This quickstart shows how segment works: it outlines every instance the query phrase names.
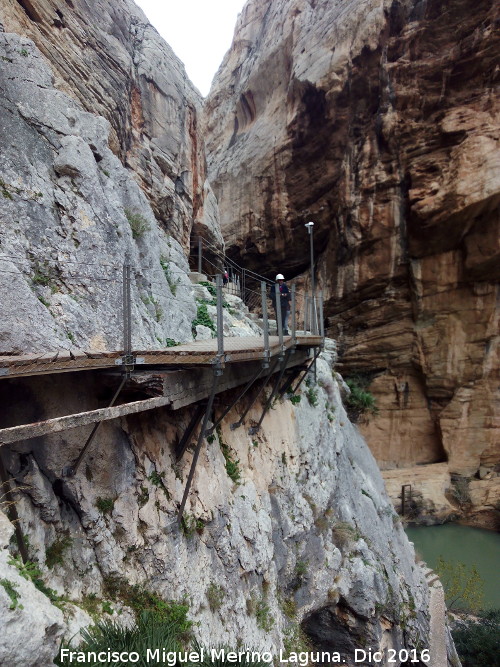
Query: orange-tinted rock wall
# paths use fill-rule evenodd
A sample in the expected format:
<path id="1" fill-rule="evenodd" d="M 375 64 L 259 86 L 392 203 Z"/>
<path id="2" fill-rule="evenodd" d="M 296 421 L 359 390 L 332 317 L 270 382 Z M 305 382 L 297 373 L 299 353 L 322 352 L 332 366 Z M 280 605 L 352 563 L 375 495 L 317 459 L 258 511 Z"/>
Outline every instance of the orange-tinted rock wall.
<path id="1" fill-rule="evenodd" d="M 318 0 L 306 3 L 290 0 L 274 3 L 252 0 L 242 13 L 232 48 L 222 66 L 206 106 L 210 177 L 219 202 L 223 232 L 231 253 L 248 266 L 271 276 L 277 269 L 303 286 L 308 286 L 308 239 L 303 224 L 313 219 L 318 283 L 325 293 L 328 333 L 339 341 L 342 373 L 368 375 L 380 412 L 361 427 L 382 467 L 404 466 L 450 460 L 450 471 L 470 475 L 481 465 L 500 464 L 498 374 L 500 243 L 500 104 L 498 90 L 500 75 L 499 9 L 493 0 L 440 0 L 342 4 Z"/>

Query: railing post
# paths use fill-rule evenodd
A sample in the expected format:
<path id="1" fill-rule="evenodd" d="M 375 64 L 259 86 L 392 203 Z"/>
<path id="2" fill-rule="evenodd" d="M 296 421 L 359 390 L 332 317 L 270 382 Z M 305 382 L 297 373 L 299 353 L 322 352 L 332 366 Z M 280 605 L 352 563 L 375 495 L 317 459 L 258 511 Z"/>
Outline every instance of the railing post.
<path id="1" fill-rule="evenodd" d="M 311 334 L 314 334 L 314 294 L 310 294 L 312 295 L 309 298 L 309 304 L 311 307 L 310 319 L 310 323 L 309 325 L 311 330 Z"/>
<path id="2" fill-rule="evenodd" d="M 198 273 L 201 274 L 202 272 L 202 237 L 198 235 Z"/>
<path id="3" fill-rule="evenodd" d="M 263 325 L 264 347 L 264 363 L 267 365 L 264 367 L 268 367 L 269 363 L 270 354 L 269 343 L 269 327 L 268 322 L 267 299 L 267 294 L 266 283 L 263 281 L 261 281 L 261 295 L 262 307 Z"/>
<path id="4" fill-rule="evenodd" d="M 283 349 L 283 332 L 281 310 L 281 293 L 279 287 L 279 283 L 275 282 L 275 297 L 276 309 L 277 327 L 277 331 L 279 339 L 279 343 L 282 351 Z"/>
<path id="5" fill-rule="evenodd" d="M 220 370 L 224 354 L 224 332 L 223 328 L 224 324 L 223 319 L 223 304 L 222 275 L 217 273 L 216 279 L 217 325 L 217 359 L 216 364 Z"/>
<path id="6" fill-rule="evenodd" d="M 323 306 L 323 293 L 324 292 L 320 291 L 319 296 L 319 317 L 320 333 L 322 340 L 322 346 L 324 349 L 325 337 L 324 319 Z"/>
<path id="7" fill-rule="evenodd" d="M 133 368 L 134 361 L 132 354 L 132 329 L 131 306 L 130 271 L 130 264 L 127 257 L 123 267 L 123 284 L 122 288 L 123 298 L 122 310 L 123 320 L 123 364 L 125 372 L 129 375 Z"/>
<path id="8" fill-rule="evenodd" d="M 292 309 L 291 315 L 292 319 L 291 328 L 292 341 L 293 345 L 296 345 L 296 287 L 294 283 L 291 288 L 291 311 Z"/>

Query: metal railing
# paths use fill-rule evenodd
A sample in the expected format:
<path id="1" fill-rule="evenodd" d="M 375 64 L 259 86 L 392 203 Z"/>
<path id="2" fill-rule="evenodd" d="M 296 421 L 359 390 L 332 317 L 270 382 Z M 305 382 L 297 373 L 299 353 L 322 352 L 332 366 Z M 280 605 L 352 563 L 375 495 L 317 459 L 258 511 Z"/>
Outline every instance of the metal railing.
<path id="1" fill-rule="evenodd" d="M 203 273 L 201 269 L 205 266 L 205 274 L 210 281 L 215 282 L 216 275 L 226 269 L 228 274 L 228 281 L 224 288 L 225 292 L 240 297 L 251 312 L 263 318 L 264 309 L 262 293 L 262 284 L 266 285 L 267 301 L 271 302 L 270 291 L 275 282 L 251 270 L 242 267 L 228 257 L 213 243 L 201 236 L 197 236 L 195 242 L 192 243 L 192 258 L 197 260 L 198 272 Z M 302 331 L 324 337 L 323 297 L 321 292 L 317 295 L 307 294 L 296 295 L 295 306 L 300 303 L 300 313 L 296 307 L 291 308 L 291 316 L 294 321 L 302 324 Z"/>
<path id="2" fill-rule="evenodd" d="M 141 270 L 133 266 L 127 258 L 123 264 L 91 264 L 68 259 L 46 260 L 44 264 L 22 265 L 20 258 L 0 253 L 0 272 L 14 275 L 25 274 L 28 280 L 31 272 L 31 281 L 39 299 L 47 308 L 51 307 L 45 296 L 50 300 L 49 289 L 54 294 L 66 293 L 78 299 L 82 297 L 91 299 L 96 321 L 105 324 L 108 350 L 124 350 L 121 362 L 125 371 L 137 363 L 131 350 L 138 349 L 137 342 L 133 345 L 133 335 L 134 323 L 144 319 L 144 308 L 148 311 L 149 317 L 158 323 L 156 335 L 160 344 L 155 350 L 176 342 L 166 338 L 163 344 L 162 323 L 172 304 L 184 303 L 192 308 L 194 298 L 186 293 L 176 294 L 178 283 L 173 279 L 176 272 L 170 269 L 167 274 L 161 274 L 161 279 L 146 280 Z M 270 285 L 275 285 L 275 294 L 280 294 L 278 284 L 264 279 L 257 282 L 257 289 L 246 289 L 247 299 L 246 304 L 260 328 L 251 335 L 263 335 L 263 355 L 269 354 L 269 337 L 276 334 L 282 343 L 283 336 L 312 335 L 324 338 L 322 293 L 315 296 L 298 293 L 292 284 L 289 297 L 271 300 Z M 213 303 L 216 308 L 216 320 L 214 328 L 218 342 L 218 357 L 222 359 L 224 344 L 224 318 L 227 306 L 232 307 L 226 302 L 227 294 L 233 294 L 241 298 L 242 289 L 240 276 L 234 272 L 230 274 L 230 280 L 224 287 L 222 274 L 218 272 L 209 277 L 214 278 Z M 68 343 L 65 349 L 85 349 L 68 328 Z M 105 286 L 97 298 L 87 287 L 100 282 Z M 2 266 L 2 260 L 18 265 L 17 271 Z M 111 326 L 113 319 L 118 325 Z"/>
<path id="3" fill-rule="evenodd" d="M 197 236 L 191 245 L 191 253 L 192 265 L 196 259 L 199 273 L 212 277 L 219 273 L 223 273 L 226 268 L 229 275 L 228 291 L 233 289 L 233 293 L 240 297 L 251 312 L 260 305 L 260 284 L 263 280 L 268 286 L 272 285 L 273 281 L 253 271 L 240 266 L 233 260 L 225 255 L 220 248 L 207 239 L 201 236 Z"/>

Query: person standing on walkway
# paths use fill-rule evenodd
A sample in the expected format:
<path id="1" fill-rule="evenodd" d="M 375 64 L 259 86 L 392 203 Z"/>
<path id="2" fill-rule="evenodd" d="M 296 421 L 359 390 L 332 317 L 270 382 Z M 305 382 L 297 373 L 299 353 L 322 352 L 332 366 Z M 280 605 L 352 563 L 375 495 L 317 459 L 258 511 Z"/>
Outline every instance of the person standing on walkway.
<path id="1" fill-rule="evenodd" d="M 276 274 L 276 283 L 271 286 L 270 296 L 276 315 L 276 322 L 278 318 L 276 304 L 278 289 L 279 291 L 281 310 L 281 320 L 284 335 L 289 335 L 287 327 L 290 310 L 290 300 L 291 298 L 289 289 L 285 282 L 283 274 Z"/>

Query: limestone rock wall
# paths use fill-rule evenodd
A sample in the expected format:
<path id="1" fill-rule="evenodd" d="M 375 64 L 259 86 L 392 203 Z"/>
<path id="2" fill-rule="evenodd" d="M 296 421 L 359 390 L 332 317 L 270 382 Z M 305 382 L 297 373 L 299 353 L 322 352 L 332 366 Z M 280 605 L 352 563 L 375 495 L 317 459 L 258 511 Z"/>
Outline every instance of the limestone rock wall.
<path id="1" fill-rule="evenodd" d="M 21 354 L 74 348 L 115 350 L 123 348 L 122 272 L 126 260 L 131 266 L 132 320 L 132 343 L 135 348 L 154 348 L 165 344 L 165 339 L 191 340 L 191 324 L 196 308 L 187 274 L 188 264 L 182 246 L 159 222 L 144 192 L 107 144 L 112 128 L 104 117 L 85 111 L 79 102 L 54 87 L 52 71 L 32 41 L 12 33 L 0 33 L 0 309 L 0 354 Z"/>
<path id="2" fill-rule="evenodd" d="M 73 0 L 66 2 L 55 0 L 1 0 L 0 5 L 0 19 L 6 32 L 13 32 L 33 40 L 54 72 L 56 88 L 71 96 L 88 112 L 102 116 L 109 122 L 109 146 L 124 166 L 128 168 L 146 195 L 160 226 L 187 249 L 193 221 L 203 224 L 211 214 L 204 210 L 205 171 L 203 142 L 200 138 L 199 123 L 201 96 L 188 79 L 182 63 L 150 24 L 141 10 L 130 0 Z"/>
<path id="3" fill-rule="evenodd" d="M 222 227 L 229 254 L 262 273 L 273 275 L 277 269 L 303 287 L 308 285 L 308 238 L 303 223 L 313 219 L 318 283 L 325 293 L 328 330 L 339 341 L 343 374 L 360 373 L 369 379 L 381 412 L 362 428 L 379 463 L 386 468 L 449 460 L 450 471 L 472 476 L 481 465 L 499 465 L 498 325 L 499 209 L 500 190 L 498 77 L 499 73 L 498 4 L 490 0 L 394 0 L 359 2 L 249 0 L 240 17 L 233 44 L 218 73 L 206 104 L 209 175 L 220 206 Z"/>
<path id="4" fill-rule="evenodd" d="M 258 435 L 248 436 L 248 424 L 258 419 L 262 405 L 253 407 L 245 427 L 233 432 L 228 425 L 237 420 L 241 405 L 229 413 L 215 439 L 203 445 L 186 511 L 189 525 L 198 526 L 187 535 L 178 529 L 176 516 L 192 458 L 190 449 L 180 463 L 175 465 L 174 446 L 190 418 L 188 408 L 175 413 L 165 408 L 104 424 L 76 478 L 60 479 L 61 469 L 79 452 L 85 429 L 73 430 L 3 448 L 4 464 L 22 490 L 18 508 L 23 529 L 29 537 L 30 557 L 38 562 L 50 586 L 79 604 L 85 595 L 94 594 L 98 600 L 107 598 L 106 584 L 118 577 L 144 586 L 169 599 L 188 599 L 192 619 L 200 622 L 195 631 L 200 640 L 209 646 L 241 644 L 277 652 L 285 640 L 297 651 L 298 622 L 304 619 L 317 648 L 342 651 L 351 666 L 355 647 L 425 647 L 428 636 L 428 589 L 400 522 L 387 496 L 374 459 L 344 411 L 327 356 L 318 361 L 318 384 L 315 390 L 316 406 L 309 403 L 305 386 L 299 405 L 281 401 L 269 412 Z M 10 398 L 30 385 L 36 400 L 30 404 L 40 415 L 57 407 L 71 412 L 76 400 L 81 410 L 95 406 L 96 388 L 90 379 L 80 379 L 78 397 L 72 390 L 75 379 L 66 374 L 49 392 L 50 378 L 10 381 Z M 225 443 L 241 472 L 238 485 L 228 477 L 220 443 Z M 60 539 L 65 540 L 60 561 L 50 569 L 46 566 L 47 551 Z M 222 592 L 220 608 L 210 609 L 207 593 L 212 585 Z M 16 612 L 4 607 L 0 623 L 9 623 Z M 0 653 L 2 664 L 21 667 L 22 661 L 10 662 Z M 58 624 L 53 633 L 60 637 L 62 619 L 54 612 Z M 0 604 L 9 604 L 0 588 Z"/>

